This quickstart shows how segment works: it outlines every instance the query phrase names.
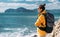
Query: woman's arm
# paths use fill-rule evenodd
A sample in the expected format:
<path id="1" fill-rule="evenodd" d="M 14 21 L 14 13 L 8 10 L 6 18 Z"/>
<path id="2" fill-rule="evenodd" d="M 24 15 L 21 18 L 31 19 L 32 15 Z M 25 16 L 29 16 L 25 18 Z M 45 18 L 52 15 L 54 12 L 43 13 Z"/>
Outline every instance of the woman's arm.
<path id="1" fill-rule="evenodd" d="M 35 23 L 35 26 L 39 27 L 37 26 L 42 27 L 46 27 L 45 22 L 46 24 L 45 17 L 42 15 L 40 15 Z"/>

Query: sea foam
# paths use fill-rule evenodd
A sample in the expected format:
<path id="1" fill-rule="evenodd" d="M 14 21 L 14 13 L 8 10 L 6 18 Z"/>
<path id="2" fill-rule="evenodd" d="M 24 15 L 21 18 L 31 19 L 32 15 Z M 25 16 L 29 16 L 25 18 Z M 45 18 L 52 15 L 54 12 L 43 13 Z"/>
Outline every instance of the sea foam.
<path id="1" fill-rule="evenodd" d="M 2 32 L 0 33 L 0 37 L 31 37 L 38 34 L 32 30 L 30 30 L 30 33 L 27 33 L 27 34 L 25 33 L 26 30 L 28 32 L 29 29 L 28 28 L 3 28 L 4 30 L 12 30 L 13 32 Z M 52 31 L 52 33 L 49 34 L 48 33 L 46 37 L 50 36 L 49 37 L 55 36 L 54 37 L 60 37 L 60 19 L 55 22 L 54 30 Z M 26 35 L 25 35 L 26 34 Z"/>

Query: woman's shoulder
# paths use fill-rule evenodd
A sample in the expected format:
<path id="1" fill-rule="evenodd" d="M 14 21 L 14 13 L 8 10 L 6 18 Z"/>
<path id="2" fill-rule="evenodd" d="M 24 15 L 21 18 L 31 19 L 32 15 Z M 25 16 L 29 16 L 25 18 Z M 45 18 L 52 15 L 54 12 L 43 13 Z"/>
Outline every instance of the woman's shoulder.
<path id="1" fill-rule="evenodd" d="M 43 18 L 45 16 L 41 14 L 41 15 L 37 17 L 39 18 Z"/>

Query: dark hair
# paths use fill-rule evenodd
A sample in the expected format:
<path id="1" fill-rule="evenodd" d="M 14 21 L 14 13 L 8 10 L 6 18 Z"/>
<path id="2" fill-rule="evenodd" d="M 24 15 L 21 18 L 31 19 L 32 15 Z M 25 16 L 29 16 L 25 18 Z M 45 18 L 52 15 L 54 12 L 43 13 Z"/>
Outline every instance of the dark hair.
<path id="1" fill-rule="evenodd" d="M 44 5 L 40 5 L 39 8 L 42 9 L 43 12 L 45 9 L 45 5 L 47 4 L 42 4 Z"/>

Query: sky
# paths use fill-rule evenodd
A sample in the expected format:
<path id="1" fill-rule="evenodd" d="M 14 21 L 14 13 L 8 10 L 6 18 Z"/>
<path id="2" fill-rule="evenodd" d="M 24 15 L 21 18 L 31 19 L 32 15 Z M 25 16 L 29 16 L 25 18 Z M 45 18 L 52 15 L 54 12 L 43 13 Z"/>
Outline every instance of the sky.
<path id="1" fill-rule="evenodd" d="M 0 12 L 4 12 L 6 10 L 11 8 L 12 9 L 16 9 L 20 7 L 23 7 L 27 9 L 34 9 L 38 8 L 39 5 L 42 4 L 46 3 L 46 9 L 60 9 L 60 0 L 0 0 Z"/>

